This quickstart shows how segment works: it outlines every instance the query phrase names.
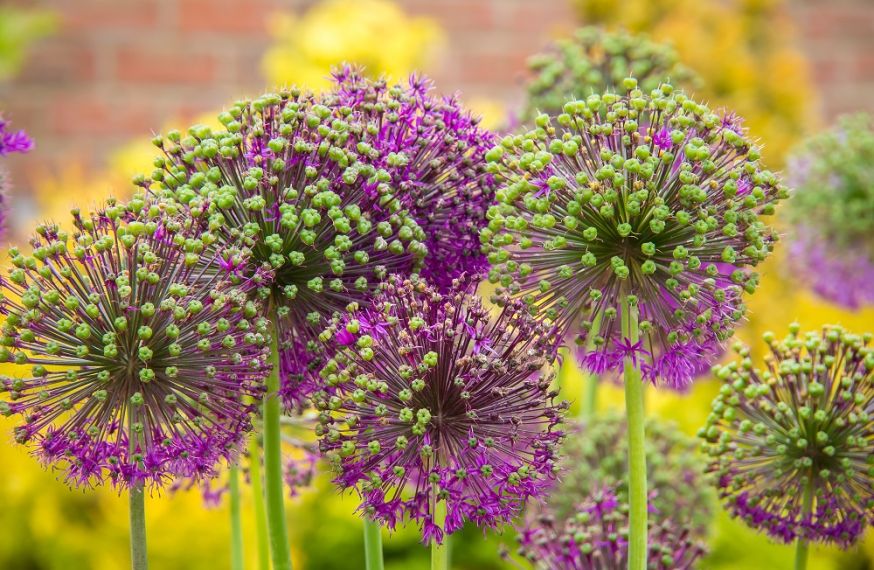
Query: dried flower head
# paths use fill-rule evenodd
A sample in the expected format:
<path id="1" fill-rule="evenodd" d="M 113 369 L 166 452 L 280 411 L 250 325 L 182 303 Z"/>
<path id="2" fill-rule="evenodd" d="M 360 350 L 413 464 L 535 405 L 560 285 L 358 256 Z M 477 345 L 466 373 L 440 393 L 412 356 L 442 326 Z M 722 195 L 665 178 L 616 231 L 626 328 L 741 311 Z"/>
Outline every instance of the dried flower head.
<path id="1" fill-rule="evenodd" d="M 836 326 L 825 326 L 822 331 L 800 334 L 798 325 L 792 325 L 788 337 L 778 342 L 770 332 L 764 336 L 769 349 L 764 369 L 755 368 L 748 348 L 736 346 L 742 360 L 715 369 L 717 376 L 725 382 L 701 433 L 710 462 L 710 468 L 718 477 L 718 490 L 730 513 L 784 543 L 800 539 L 848 546 L 859 537 L 867 525 L 874 523 L 874 358 L 870 333 L 860 337 Z"/>
<path id="2" fill-rule="evenodd" d="M 624 91 L 623 80 L 630 76 L 635 77 L 645 93 L 658 88 L 663 82 L 670 81 L 679 86 L 693 86 L 700 82 L 694 73 L 679 62 L 675 51 L 670 45 L 654 42 L 644 34 L 631 34 L 624 31 L 610 32 L 598 27 L 585 27 L 577 30 L 571 38 L 557 41 L 548 51 L 531 57 L 527 64 L 532 77 L 527 84 L 527 101 L 523 115 L 526 120 L 532 120 L 540 113 L 555 115 L 562 113 L 564 105 L 568 100 L 584 98 L 592 93 L 615 92 Z"/>
<path id="3" fill-rule="evenodd" d="M 605 94 L 567 103 L 559 117 L 538 116 L 534 131 L 507 137 L 487 154 L 494 172 L 499 176 L 498 205 L 491 208 L 489 226 L 481 235 L 493 267 L 488 278 L 499 285 L 498 291 L 524 300 L 531 310 L 551 319 L 563 331 L 575 336 L 583 366 L 596 374 L 618 369 L 624 357 L 632 357 L 649 380 L 680 388 L 712 360 L 745 312 L 741 294 L 754 292 L 759 277 L 748 270 L 768 256 L 777 237 L 758 216 L 772 214 L 776 202 L 787 194 L 776 176 L 759 165 L 759 152 L 733 117 L 721 117 L 665 84 L 648 95 L 637 89 L 635 79 L 626 79 L 626 95 Z M 622 331 L 618 305 L 626 302 L 640 306 L 639 342 L 632 342 Z"/>
<path id="4" fill-rule="evenodd" d="M 628 541 L 629 507 L 612 489 L 602 488 L 592 492 L 578 504 L 573 513 L 559 520 L 548 514 L 541 514 L 521 533 L 519 553 L 532 568 L 551 570 L 560 568 L 570 570 L 625 570 L 628 566 Z M 698 561 L 707 552 L 704 544 L 689 531 L 670 519 L 651 523 L 648 535 L 648 568 L 654 570 L 689 570 L 696 567 Z"/>
<path id="5" fill-rule="evenodd" d="M 541 496 L 554 470 L 556 446 L 562 434 L 555 428 L 566 405 L 555 405 L 550 387 L 551 376 L 542 370 L 555 358 L 556 340 L 552 328 L 531 318 L 519 301 L 508 301 L 498 315 L 492 316 L 466 284 L 456 283 L 453 291 L 442 293 L 424 283 L 393 278 L 379 290 L 370 312 L 354 312 L 325 331 L 347 345 L 322 371 L 328 388 L 316 394 L 315 402 L 321 413 L 321 449 L 338 471 L 336 482 L 343 488 L 354 488 L 363 499 L 361 511 L 393 528 L 399 520 L 412 520 L 422 525 L 424 541 L 441 541 L 445 533 L 454 533 L 468 520 L 484 527 L 495 527 L 515 517 L 529 498 Z M 446 518 L 443 524 L 434 514 L 445 505 Z M 366 329 L 358 315 L 366 317 Z"/>
<path id="6" fill-rule="evenodd" d="M 34 453 L 48 465 L 61 466 L 70 485 L 100 484 L 109 478 L 115 486 L 162 485 L 174 477 L 195 479 L 211 477 L 219 460 L 230 460 L 251 422 L 246 397 L 258 398 L 267 367 L 263 348 L 264 337 L 256 303 L 246 298 L 245 283 L 234 287 L 218 272 L 204 279 L 202 265 L 220 260 L 203 258 L 203 240 L 166 216 L 136 212 L 111 203 L 97 215 L 83 216 L 74 211 L 75 232 L 72 239 L 55 225 L 39 226 L 30 257 L 11 248 L 13 271 L 1 282 L 5 295 L 0 310 L 5 315 L 0 360 L 31 367 L 22 377 L 0 377 L 0 389 L 8 398 L 0 404 L 0 414 L 20 416 L 24 421 L 14 430 L 17 442 L 34 446 Z"/>
<path id="7" fill-rule="evenodd" d="M 788 218 L 791 222 L 789 260 L 794 273 L 813 288 L 819 296 L 850 309 L 874 303 L 874 192 L 874 119 L 867 115 L 842 117 L 833 129 L 813 137 L 801 145 L 789 159 L 790 184 L 793 189 L 792 199 L 788 203 Z"/>

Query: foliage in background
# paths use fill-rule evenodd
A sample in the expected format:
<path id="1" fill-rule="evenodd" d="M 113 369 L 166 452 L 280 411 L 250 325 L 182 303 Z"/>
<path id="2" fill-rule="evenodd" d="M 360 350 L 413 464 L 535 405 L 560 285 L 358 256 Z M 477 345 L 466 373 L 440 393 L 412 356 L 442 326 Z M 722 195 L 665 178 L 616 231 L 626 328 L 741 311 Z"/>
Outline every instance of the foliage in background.
<path id="1" fill-rule="evenodd" d="M 295 84 L 318 90 L 329 86 L 328 71 L 340 62 L 363 65 L 371 76 L 385 75 L 396 80 L 401 79 L 414 70 L 422 68 L 443 38 L 442 29 L 429 18 L 407 16 L 395 3 L 385 0 L 329 0 L 317 4 L 300 17 L 282 13 L 271 20 L 271 32 L 276 42 L 263 57 L 262 68 L 270 84 Z"/>
<path id="2" fill-rule="evenodd" d="M 764 154 L 769 163 L 778 165 L 789 146 L 809 128 L 813 91 L 805 58 L 793 47 L 794 33 L 792 22 L 786 10 L 788 0 L 737 0 L 713 1 L 687 0 L 573 0 L 583 24 L 601 24 L 611 28 L 624 28 L 634 32 L 646 32 L 659 41 L 667 41 L 675 46 L 681 61 L 702 77 L 702 87 L 696 98 L 708 100 L 714 109 L 724 104 L 746 119 L 753 135 L 766 143 Z"/>
<path id="3" fill-rule="evenodd" d="M 0 7 L 0 81 L 8 79 L 17 73 L 23 63 L 28 47 L 35 41 L 52 33 L 56 27 L 57 19 L 54 13 L 43 10 L 25 9 L 8 6 Z"/>
<path id="4" fill-rule="evenodd" d="M 729 103 L 747 118 L 753 135 L 766 142 L 766 163 L 779 166 L 785 151 L 808 126 L 812 92 L 801 55 L 791 47 L 791 25 L 780 13 L 787 0 L 725 0 L 718 2 L 683 0 L 573 0 L 585 9 L 584 23 L 604 23 L 653 34 L 657 40 L 671 40 L 683 60 L 716 86 L 702 94 L 716 106 Z M 0 418 L 0 552 L 0 569 L 111 569 L 123 567 L 127 559 L 126 502 L 109 489 L 87 494 L 70 491 L 11 442 L 12 422 Z M 307 18 L 323 8 L 319 5 L 285 29 L 264 65 L 270 82 L 324 81 L 331 66 L 347 57 L 399 78 L 421 64 L 444 35 L 434 24 L 406 27 L 410 19 L 387 0 L 366 3 L 392 6 L 382 20 L 392 22 L 390 29 L 368 26 L 369 34 L 403 33 L 403 41 L 371 35 L 352 40 L 370 16 L 345 17 L 342 8 L 365 3 L 350 0 L 325 3 L 336 17 Z M 154 568 L 228 569 L 229 530 L 227 505 L 206 511 L 198 491 L 153 498 L 147 508 L 151 550 Z M 341 498 L 323 476 L 315 489 L 290 502 L 289 517 L 293 545 L 319 544 L 320 548 L 296 549 L 296 569 L 346 570 L 364 548 L 352 498 Z M 112 194 L 122 199 L 130 190 L 129 176 L 150 168 L 154 149 L 146 136 L 116 152 L 105 172 L 88 173 L 72 164 L 55 177 L 40 180 L 28 227 L 46 218 L 65 219 L 72 205 L 90 206 Z M 768 327 L 783 335 L 789 322 L 797 319 L 806 329 L 837 321 L 857 332 L 874 322 L 874 309 L 854 313 L 824 305 L 811 294 L 778 274 L 779 260 L 763 265 L 763 281 L 751 304 L 752 321 L 738 335 L 749 343 Z M 723 514 L 718 517 L 711 538 L 711 553 L 704 570 L 791 569 L 791 547 L 774 544 Z M 648 412 L 673 419 L 690 435 L 703 425 L 719 383 L 707 380 L 696 382 L 685 398 L 652 389 L 647 395 Z M 476 528 L 467 529 L 453 544 L 454 570 L 495 570 L 506 566 L 497 558 L 498 544 L 514 545 L 512 533 L 486 538 Z M 414 528 L 385 540 L 387 570 L 428 569 L 427 552 L 423 552 Z M 831 550 L 813 549 L 809 570 L 863 570 L 874 558 L 874 533 L 869 533 L 862 548 L 840 555 Z M 328 26 L 338 43 L 325 45 L 317 41 L 300 50 L 309 25 Z M 247 568 L 255 568 L 254 519 L 244 515 Z M 607 385 L 602 402 L 605 409 L 621 403 L 621 390 Z M 572 394 L 579 393 L 580 373 L 569 369 L 562 380 Z M 337 46 L 378 54 L 369 60 L 334 50 Z M 503 120 L 491 101 L 473 107 Z M 248 487 L 244 487 L 243 513 L 251 514 L 252 503 Z M 408 65 L 406 69 L 386 69 L 379 61 Z M 2 31 L 7 20 L 0 14 L 0 44 L 10 37 Z M 775 257 L 780 257 L 785 244 L 779 242 Z"/>

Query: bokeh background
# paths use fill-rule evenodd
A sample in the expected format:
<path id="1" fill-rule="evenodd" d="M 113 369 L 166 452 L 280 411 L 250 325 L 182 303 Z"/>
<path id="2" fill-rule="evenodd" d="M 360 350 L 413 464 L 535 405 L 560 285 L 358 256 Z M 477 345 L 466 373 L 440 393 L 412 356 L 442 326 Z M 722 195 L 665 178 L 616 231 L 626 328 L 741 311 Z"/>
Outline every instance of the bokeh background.
<path id="1" fill-rule="evenodd" d="M 280 84 L 295 83 L 320 88 L 331 66 L 343 60 L 366 64 L 370 71 L 400 78 L 416 68 L 433 76 L 440 92 L 455 92 L 491 126 L 500 127 L 521 104 L 526 58 L 584 23 L 645 32 L 674 44 L 684 62 L 705 78 L 697 97 L 743 114 L 753 134 L 763 141 L 769 166 L 782 168 L 786 152 L 803 136 L 821 129 L 842 113 L 874 110 L 874 0 L 189 0 L 54 0 L 42 2 L 1 1 L 0 6 L 0 112 L 36 138 L 37 148 L 28 155 L 2 158 L 14 179 L 7 241 L 24 244 L 30 227 L 42 219 L 61 219 L 73 205 L 90 206 L 108 195 L 123 197 L 131 191 L 130 176 L 151 167 L 151 133 L 209 119 L 227 103 Z M 9 570 L 54 569 L 113 570 L 127 567 L 127 504 L 110 489 L 87 492 L 68 489 L 12 443 L 10 422 L 0 419 L 0 568 Z M 195 490 L 153 496 L 148 503 L 149 548 L 154 569 L 228 569 L 229 516 L 226 504 L 208 510 Z M 324 477 L 288 503 L 296 569 L 357 569 L 363 547 L 352 498 L 338 496 Z M 793 319 L 810 328 L 832 321 L 860 331 L 874 326 L 874 310 L 852 313 L 824 304 L 796 285 L 778 253 L 762 269 L 763 285 L 751 303 L 751 318 L 738 337 L 753 342 L 766 329 L 782 334 Z M 776 545 L 720 514 L 713 520 L 712 552 L 702 569 L 790 569 L 793 549 Z M 649 413 L 672 419 L 692 435 L 703 422 L 717 384 L 704 379 L 685 397 L 649 393 Z M 454 569 L 500 569 L 499 544 L 513 545 L 513 531 L 486 538 L 474 528 L 452 543 Z M 874 535 L 870 532 L 863 544 L 847 553 L 814 548 L 811 570 L 860 570 L 874 568 Z M 411 531 L 385 538 L 388 569 L 427 569 L 427 554 Z M 248 567 L 256 567 L 252 516 L 245 519 Z M 562 378 L 571 395 L 581 378 L 570 368 Z M 608 395 L 605 405 L 621 403 L 618 393 Z"/>

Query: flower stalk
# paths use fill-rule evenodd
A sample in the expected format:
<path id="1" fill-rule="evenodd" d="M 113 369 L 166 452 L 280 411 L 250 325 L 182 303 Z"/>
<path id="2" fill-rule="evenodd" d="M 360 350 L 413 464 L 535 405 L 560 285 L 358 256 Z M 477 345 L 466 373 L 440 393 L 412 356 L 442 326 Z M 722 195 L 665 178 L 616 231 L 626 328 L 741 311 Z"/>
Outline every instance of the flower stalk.
<path id="1" fill-rule="evenodd" d="M 364 538 L 366 566 L 366 570 L 383 570 L 384 565 L 383 560 L 381 529 L 380 525 L 374 521 L 369 516 L 365 516 L 363 520 Z"/>
<path id="2" fill-rule="evenodd" d="M 281 433 L 280 429 L 281 403 L 278 392 L 280 387 L 279 372 L 279 331 L 276 325 L 277 314 L 271 310 L 274 325 L 271 334 L 270 361 L 272 368 L 266 382 L 267 391 L 264 396 L 263 407 L 264 471 L 264 491 L 271 556 L 274 570 L 291 570 L 292 566 L 286 521 L 285 516 L 283 467 L 281 453 Z"/>
<path id="3" fill-rule="evenodd" d="M 256 520 L 256 529 L 259 565 L 259 570 L 270 570 L 270 549 L 267 520 L 262 477 L 261 455 L 258 434 L 254 434 L 250 439 L 249 444 L 250 476 L 254 501 L 254 512 Z"/>
<path id="4" fill-rule="evenodd" d="M 232 570 L 243 570 L 244 566 L 243 557 L 243 543 L 241 519 L 241 513 L 239 475 L 239 465 L 235 463 L 231 466 L 229 476 L 229 487 L 231 530 L 231 566 Z"/>
<path id="5" fill-rule="evenodd" d="M 647 474 L 646 470 L 643 386 L 635 360 L 635 354 L 627 354 L 624 360 L 624 376 L 629 445 L 629 494 L 630 504 L 629 541 L 629 570 L 645 570 L 647 566 L 647 520 L 648 516 L 647 501 Z M 638 318 L 637 299 L 627 295 L 622 301 L 622 318 L 623 334 L 634 346 L 638 341 Z"/>

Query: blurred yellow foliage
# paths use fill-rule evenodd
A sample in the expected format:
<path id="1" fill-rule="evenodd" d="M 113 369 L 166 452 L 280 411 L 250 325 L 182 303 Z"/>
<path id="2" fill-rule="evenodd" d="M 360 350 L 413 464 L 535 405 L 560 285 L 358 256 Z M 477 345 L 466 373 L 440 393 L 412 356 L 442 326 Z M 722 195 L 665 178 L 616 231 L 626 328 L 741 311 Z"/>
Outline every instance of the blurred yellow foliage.
<path id="1" fill-rule="evenodd" d="M 435 53 L 435 49 L 443 39 L 443 32 L 432 19 L 407 16 L 395 3 L 385 0 L 329 0 L 316 4 L 300 18 L 283 12 L 271 19 L 271 31 L 276 43 L 265 55 L 262 64 L 265 76 L 273 84 L 295 84 L 318 90 L 327 87 L 329 70 L 340 62 L 346 62 L 364 65 L 369 73 L 376 76 L 384 74 L 397 80 L 422 67 Z"/>
<path id="2" fill-rule="evenodd" d="M 771 164 L 781 164 L 786 151 L 810 126 L 815 93 L 810 81 L 808 65 L 794 46 L 794 30 L 785 0 L 574 0 L 583 23 L 648 33 L 656 39 L 673 43 L 683 62 L 701 75 L 703 87 L 697 98 L 707 100 L 715 107 L 725 105 L 745 118 L 751 133 L 765 143 L 765 155 Z"/>

